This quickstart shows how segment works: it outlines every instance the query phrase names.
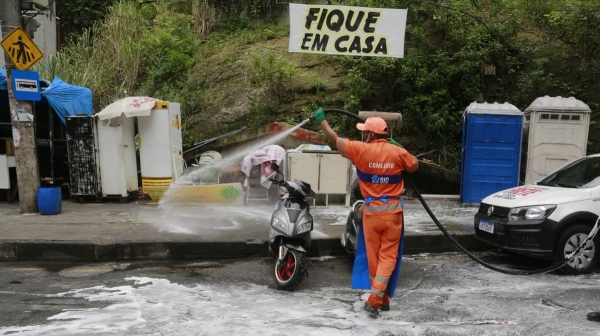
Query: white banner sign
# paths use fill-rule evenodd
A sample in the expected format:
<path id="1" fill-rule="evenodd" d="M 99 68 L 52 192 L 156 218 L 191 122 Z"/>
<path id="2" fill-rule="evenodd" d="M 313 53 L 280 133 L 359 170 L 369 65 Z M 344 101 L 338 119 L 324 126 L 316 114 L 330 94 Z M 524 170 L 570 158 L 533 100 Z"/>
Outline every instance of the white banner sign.
<path id="1" fill-rule="evenodd" d="M 289 52 L 298 52 L 361 56 L 404 57 L 404 45 L 407 9 L 390 9 L 344 6 L 312 5 L 294 4 L 290 3 L 290 31 Z"/>

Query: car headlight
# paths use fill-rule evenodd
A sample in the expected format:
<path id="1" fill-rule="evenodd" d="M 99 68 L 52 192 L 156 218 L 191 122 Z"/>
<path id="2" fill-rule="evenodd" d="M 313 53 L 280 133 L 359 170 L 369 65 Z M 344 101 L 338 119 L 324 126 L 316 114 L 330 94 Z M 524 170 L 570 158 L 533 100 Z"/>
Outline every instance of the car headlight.
<path id="1" fill-rule="evenodd" d="M 277 218 L 274 217 L 271 225 L 276 229 L 282 232 L 282 233 L 286 233 L 287 229 L 286 224 L 282 221 Z"/>
<path id="2" fill-rule="evenodd" d="M 541 205 L 539 206 L 534 206 L 514 208 L 510 210 L 509 215 L 509 220 L 513 221 L 542 220 L 545 219 L 556 209 L 556 205 Z"/>
<path id="3" fill-rule="evenodd" d="M 311 222 L 313 221 L 308 221 L 303 223 L 299 225 L 298 225 L 297 229 L 297 233 L 300 234 L 305 232 L 310 231 L 311 228 L 313 223 Z"/>

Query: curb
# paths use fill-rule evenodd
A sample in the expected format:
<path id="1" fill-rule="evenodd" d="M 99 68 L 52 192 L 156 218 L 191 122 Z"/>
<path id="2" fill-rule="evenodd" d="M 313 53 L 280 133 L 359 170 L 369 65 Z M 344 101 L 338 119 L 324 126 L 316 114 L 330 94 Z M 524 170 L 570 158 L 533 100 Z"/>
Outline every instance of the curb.
<path id="1" fill-rule="evenodd" d="M 226 242 L 132 242 L 105 244 L 97 244 L 87 241 L 16 241 L 0 242 L 0 261 L 60 261 L 95 262 L 141 260 L 160 260 L 169 259 L 178 260 L 201 259 L 220 259 L 254 257 L 266 257 L 270 256 L 267 242 L 262 240 L 250 240 L 246 241 Z M 437 253 L 458 251 L 446 237 L 442 235 L 405 236 L 404 254 Z M 314 239 L 308 252 L 308 257 L 338 256 L 347 255 L 346 249 L 342 246 L 339 238 L 328 238 L 326 239 Z M 460 244 L 470 251 L 478 251 L 489 250 L 491 246 L 476 239 L 473 234 L 452 235 Z"/>

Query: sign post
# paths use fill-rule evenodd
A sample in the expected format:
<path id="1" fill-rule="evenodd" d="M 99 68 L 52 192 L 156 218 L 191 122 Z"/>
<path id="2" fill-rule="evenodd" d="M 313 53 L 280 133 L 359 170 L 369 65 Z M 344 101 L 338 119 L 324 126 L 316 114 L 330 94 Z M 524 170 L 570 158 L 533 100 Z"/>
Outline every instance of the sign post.
<path id="1" fill-rule="evenodd" d="M 27 70 L 40 60 L 42 59 L 43 54 L 23 29 L 22 27 L 18 27 L 3 38 L 1 43 L 2 47 L 10 59 L 16 69 L 21 70 Z"/>
<path id="2" fill-rule="evenodd" d="M 41 93 L 39 81 L 39 74 L 36 72 L 28 71 L 12 70 L 12 80 L 14 95 L 15 99 L 19 100 L 34 101 L 41 101 Z"/>
<path id="3" fill-rule="evenodd" d="M 21 0 L 0 0 L 0 16 L 1 32 L 4 37 L 0 43 L 5 52 L 5 63 L 7 78 L 8 95 L 17 178 L 17 185 L 12 195 L 18 191 L 19 202 L 21 213 L 38 213 L 37 194 L 40 183 L 34 123 L 35 114 L 33 112 L 31 100 L 15 100 L 15 93 L 19 97 L 24 90 L 32 90 L 31 79 L 23 78 L 17 82 L 12 80 L 14 69 L 27 70 L 42 58 L 43 54 L 41 52 L 21 27 Z"/>

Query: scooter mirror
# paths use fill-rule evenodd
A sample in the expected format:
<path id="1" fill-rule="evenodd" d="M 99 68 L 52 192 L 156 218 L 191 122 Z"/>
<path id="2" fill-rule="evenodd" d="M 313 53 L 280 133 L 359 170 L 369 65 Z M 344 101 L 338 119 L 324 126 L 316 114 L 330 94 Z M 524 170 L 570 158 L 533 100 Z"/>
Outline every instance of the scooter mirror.
<path id="1" fill-rule="evenodd" d="M 279 173 L 280 173 L 279 170 L 279 165 L 274 162 L 271 162 L 271 168 L 275 171 Z"/>

